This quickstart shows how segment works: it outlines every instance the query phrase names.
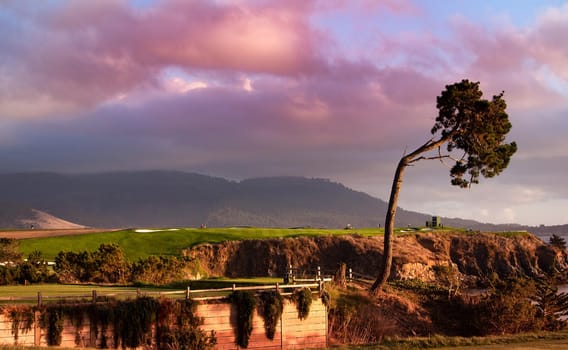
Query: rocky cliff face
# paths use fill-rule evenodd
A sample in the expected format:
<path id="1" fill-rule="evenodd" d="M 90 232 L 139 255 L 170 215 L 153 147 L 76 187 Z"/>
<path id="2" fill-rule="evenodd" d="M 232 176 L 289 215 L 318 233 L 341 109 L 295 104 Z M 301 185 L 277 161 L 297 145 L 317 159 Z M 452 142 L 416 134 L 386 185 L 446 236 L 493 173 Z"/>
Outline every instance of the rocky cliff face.
<path id="1" fill-rule="evenodd" d="M 544 243 L 534 236 L 529 234 L 509 237 L 503 235 L 487 233 L 470 234 L 442 232 L 444 233 L 421 233 L 398 236 L 394 239 L 393 269 L 391 275 L 392 279 L 414 279 L 431 280 L 435 278 L 436 266 L 452 266 L 467 281 L 479 281 L 496 274 L 502 278 L 516 274 L 520 274 L 534 277 L 554 269 L 568 270 L 568 261 L 566 253 Z M 318 265 L 324 271 L 334 271 L 342 262 L 358 273 L 373 275 L 377 272 L 383 252 L 383 237 L 366 237 L 355 235 L 345 235 L 237 241 L 201 245 L 185 250 L 184 255 L 197 259 L 207 274 L 233 277 L 242 276 L 283 276 L 290 263 L 300 272 L 305 271 L 313 272 Z"/>

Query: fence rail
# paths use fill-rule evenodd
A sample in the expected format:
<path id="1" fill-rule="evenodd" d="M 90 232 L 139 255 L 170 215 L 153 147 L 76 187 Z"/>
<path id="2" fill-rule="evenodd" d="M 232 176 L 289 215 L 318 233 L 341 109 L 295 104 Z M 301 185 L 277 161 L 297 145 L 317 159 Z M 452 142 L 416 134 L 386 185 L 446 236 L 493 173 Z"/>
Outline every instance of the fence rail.
<path id="1" fill-rule="evenodd" d="M 16 296 L 0 297 L 0 303 L 31 303 L 35 302 L 39 305 L 45 302 L 73 300 L 97 301 L 98 298 L 111 297 L 115 297 L 124 298 L 142 296 L 169 297 L 192 298 L 198 300 L 205 300 L 220 299 L 226 297 L 231 291 L 243 290 L 254 291 L 271 290 L 289 291 L 282 294 L 292 293 L 290 290 L 301 288 L 321 289 L 324 283 L 333 281 L 334 272 L 329 270 L 323 270 L 318 266 L 314 269 L 315 273 L 311 275 L 302 270 L 301 277 L 297 276 L 298 270 L 291 265 L 288 265 L 283 284 L 276 283 L 272 285 L 249 286 L 236 287 L 235 283 L 231 287 L 207 289 L 192 289 L 188 286 L 186 290 L 163 291 L 145 291 L 139 289 L 135 291 L 117 291 L 106 293 L 102 293 L 98 290 L 94 290 L 89 294 L 84 294 L 48 295 L 38 291 L 37 296 Z M 356 281 L 366 283 L 372 283 L 375 277 L 355 272 L 350 268 L 347 268 L 345 278 L 348 283 Z"/>
<path id="2" fill-rule="evenodd" d="M 322 279 L 317 282 L 297 284 L 282 284 L 255 286 L 248 286 L 238 287 L 234 285 L 230 287 L 211 289 L 198 289 L 192 290 L 189 286 L 186 290 L 164 291 L 145 291 L 141 290 L 106 293 L 102 293 L 97 290 L 92 290 L 91 294 L 46 295 L 39 291 L 37 296 L 18 296 L 0 297 L 0 302 L 9 303 L 36 303 L 39 305 L 46 302 L 70 300 L 84 300 L 87 302 L 95 302 L 104 297 L 122 297 L 126 298 L 131 297 L 147 296 L 164 297 L 176 297 L 199 300 L 206 300 L 221 299 L 227 296 L 229 292 L 240 291 L 289 290 L 281 294 L 290 294 L 291 290 L 303 288 L 307 288 L 321 290 L 323 283 L 331 281 L 331 279 Z"/>

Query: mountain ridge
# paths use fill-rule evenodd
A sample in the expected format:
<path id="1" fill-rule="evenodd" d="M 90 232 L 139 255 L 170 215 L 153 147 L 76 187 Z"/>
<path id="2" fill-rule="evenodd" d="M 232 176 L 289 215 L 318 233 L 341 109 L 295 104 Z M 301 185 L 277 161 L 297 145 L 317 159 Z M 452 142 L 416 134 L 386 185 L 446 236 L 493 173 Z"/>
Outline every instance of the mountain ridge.
<path id="1" fill-rule="evenodd" d="M 213 226 L 244 226 L 293 227 L 304 226 L 338 228 L 350 225 L 358 227 L 376 227 L 383 224 L 387 206 L 387 202 L 328 179 L 293 176 L 261 177 L 234 181 L 212 176 L 189 172 L 152 170 L 146 171 L 108 172 L 91 174 L 25 173 L 0 173 L 0 190 L 3 202 L 18 203 L 66 220 L 93 227 L 163 227 L 208 225 Z M 522 230 L 530 227 L 514 224 L 501 225 L 481 223 L 471 220 L 444 217 L 442 222 L 447 226 L 463 227 L 479 230 Z M 397 226 L 422 226 L 431 218 L 431 214 L 418 213 L 400 208 L 397 212 Z M 568 231 L 568 225 L 558 225 L 555 229 Z"/>

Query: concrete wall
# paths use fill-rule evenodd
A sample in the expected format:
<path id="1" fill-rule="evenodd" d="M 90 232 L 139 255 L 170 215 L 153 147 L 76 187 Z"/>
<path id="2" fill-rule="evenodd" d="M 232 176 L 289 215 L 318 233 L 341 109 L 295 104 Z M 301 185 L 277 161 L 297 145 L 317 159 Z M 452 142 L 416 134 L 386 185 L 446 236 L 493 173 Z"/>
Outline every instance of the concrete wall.
<path id="1" fill-rule="evenodd" d="M 313 300 L 307 319 L 299 320 L 296 305 L 286 300 L 284 306 L 282 317 L 277 326 L 275 335 L 273 340 L 268 339 L 265 334 L 263 318 L 255 312 L 253 320 L 253 329 L 249 343 L 248 349 L 293 349 L 320 348 L 326 346 L 327 326 L 327 310 L 320 300 Z M 217 350 L 236 349 L 234 326 L 236 314 L 234 306 L 227 304 L 203 304 L 198 306 L 198 314 L 204 318 L 204 324 L 202 328 L 207 331 L 215 330 L 217 339 Z"/>
<path id="2" fill-rule="evenodd" d="M 296 305 L 285 299 L 283 314 L 277 326 L 274 340 L 266 338 L 263 318 L 255 312 L 253 320 L 253 329 L 248 348 L 253 349 L 294 349 L 321 348 L 326 346 L 327 332 L 327 310 L 319 298 L 312 302 L 308 318 L 299 320 Z M 234 327 L 236 316 L 235 307 L 227 303 L 200 303 L 197 308 L 197 314 L 205 320 L 201 328 L 208 332 L 215 330 L 217 341 L 216 349 L 237 349 Z M 39 327 L 39 315 L 36 315 L 36 322 L 30 331 L 26 332 L 20 328 L 17 341 L 12 333 L 12 322 L 6 315 L 0 314 L 0 344 L 16 345 L 32 345 L 47 346 L 46 335 L 46 330 Z M 82 329 L 78 330 L 71 324 L 71 320 L 65 319 L 61 347 L 71 348 L 76 347 L 101 347 L 101 333 L 99 328 L 97 334 L 91 334 L 89 318 L 85 316 Z M 107 332 L 107 346 L 112 347 L 112 330 L 110 326 Z"/>

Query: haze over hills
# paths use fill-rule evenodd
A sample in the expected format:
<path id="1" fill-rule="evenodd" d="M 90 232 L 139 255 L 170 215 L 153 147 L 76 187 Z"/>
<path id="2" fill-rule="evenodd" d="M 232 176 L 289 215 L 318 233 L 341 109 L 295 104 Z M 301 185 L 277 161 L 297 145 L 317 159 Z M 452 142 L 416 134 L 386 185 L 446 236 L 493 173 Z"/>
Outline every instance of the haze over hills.
<path id="1" fill-rule="evenodd" d="M 351 224 L 355 227 L 376 227 L 384 224 L 387 202 L 327 180 L 298 177 L 278 177 L 249 179 L 238 182 L 194 173 L 163 171 L 147 171 L 143 172 L 118 172 L 82 175 L 64 175 L 52 173 L 34 173 L 0 174 L 0 191 L 4 204 L 0 205 L 0 226 L 10 227 L 9 217 L 22 221 L 22 208 L 32 208 L 69 221 L 92 227 L 158 227 L 197 226 L 204 224 L 211 226 L 237 226 L 296 227 L 304 226 L 338 228 Z M 500 225 L 484 224 L 469 220 L 444 218 L 443 223 L 450 226 L 487 230 L 527 229 L 519 225 Z M 400 209 L 397 213 L 397 226 L 422 226 L 434 214 L 443 215 L 443 213 L 419 213 Z"/>

